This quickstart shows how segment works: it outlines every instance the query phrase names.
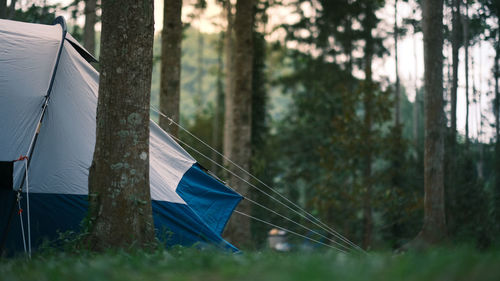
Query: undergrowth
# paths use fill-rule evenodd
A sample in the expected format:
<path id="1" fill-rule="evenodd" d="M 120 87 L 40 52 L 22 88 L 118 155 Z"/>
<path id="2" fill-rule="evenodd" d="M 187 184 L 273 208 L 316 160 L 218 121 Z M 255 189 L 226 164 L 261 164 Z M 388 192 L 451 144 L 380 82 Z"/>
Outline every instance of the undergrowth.
<path id="1" fill-rule="evenodd" d="M 275 281 L 284 280 L 447 280 L 500 280 L 500 251 L 479 251 L 470 247 L 433 249 L 425 252 L 412 252 L 396 255 L 391 253 L 343 254 L 331 251 L 280 253 L 272 252 L 247 252 L 240 254 L 225 253 L 217 250 L 175 247 L 168 250 L 160 249 L 148 252 L 138 251 L 111 251 L 100 253 L 81 251 L 74 253 L 63 251 L 41 252 L 33 256 L 31 260 L 21 257 L 0 260 L 0 280 L 175 280 L 271 280 Z"/>

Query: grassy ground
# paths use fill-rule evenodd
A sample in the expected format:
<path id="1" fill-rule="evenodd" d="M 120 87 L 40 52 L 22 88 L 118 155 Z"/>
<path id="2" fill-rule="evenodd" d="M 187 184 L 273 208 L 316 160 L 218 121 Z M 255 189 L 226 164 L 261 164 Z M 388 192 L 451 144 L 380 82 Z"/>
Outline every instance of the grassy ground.
<path id="1" fill-rule="evenodd" d="M 31 261 L 21 258 L 0 260 L 0 280 L 121 280 L 270 280 L 412 280 L 500 280 L 500 251 L 481 252 L 465 248 L 455 249 L 442 249 L 416 253 L 408 253 L 395 256 L 391 254 L 373 253 L 366 256 L 344 255 L 332 252 L 298 253 L 248 252 L 244 254 L 227 254 L 213 251 L 177 248 L 167 251 L 159 251 L 152 253 L 125 253 L 121 252 L 98 254 L 85 253 L 81 254 L 53 253 L 34 256 Z"/>

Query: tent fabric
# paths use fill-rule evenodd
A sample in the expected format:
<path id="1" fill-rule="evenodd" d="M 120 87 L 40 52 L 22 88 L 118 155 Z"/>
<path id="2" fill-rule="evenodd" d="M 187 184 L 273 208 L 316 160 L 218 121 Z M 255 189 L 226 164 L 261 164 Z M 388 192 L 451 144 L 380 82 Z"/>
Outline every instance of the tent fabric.
<path id="1" fill-rule="evenodd" d="M 87 209 L 88 173 L 92 159 L 95 142 L 97 98 L 99 75 L 73 43 L 68 42 L 75 39 L 68 34 L 63 47 L 50 98 L 30 164 L 29 177 L 30 203 L 33 241 L 41 241 L 45 237 L 53 238 L 57 231 L 76 230 Z M 168 244 L 191 245 L 197 243 L 210 243 L 236 249 L 220 237 L 224 226 L 242 197 L 203 171 L 193 158 L 155 123 L 150 121 L 150 184 L 154 218 L 157 234 L 170 232 Z M 0 20 L 0 102 L 0 161 L 11 161 L 26 154 L 37 125 L 56 59 L 61 40 L 61 27 Z M 7 218 L 5 207 L 12 198 L 8 191 L 1 191 L 0 238 L 3 234 Z M 14 163 L 14 190 L 18 190 L 24 175 L 23 161 Z M 15 219 L 7 243 L 22 245 L 15 241 L 20 237 L 19 219 Z"/>

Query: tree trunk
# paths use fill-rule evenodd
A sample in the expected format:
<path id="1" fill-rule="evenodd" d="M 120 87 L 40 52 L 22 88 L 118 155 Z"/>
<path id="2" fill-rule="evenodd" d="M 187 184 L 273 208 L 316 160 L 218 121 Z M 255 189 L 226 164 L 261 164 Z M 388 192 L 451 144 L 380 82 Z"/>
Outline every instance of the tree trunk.
<path id="1" fill-rule="evenodd" d="M 253 19 L 254 15 L 253 6 L 253 0 L 238 0 L 236 6 L 236 15 L 234 25 L 235 39 L 234 74 L 234 91 L 230 93 L 228 98 L 231 99 L 232 108 L 226 108 L 226 111 L 232 109 L 232 114 L 224 121 L 230 123 L 229 130 L 225 133 L 229 142 L 224 144 L 226 150 L 224 151 L 228 158 L 239 164 L 244 169 L 249 171 L 251 158 L 252 92 L 253 38 Z M 231 218 L 226 232 L 229 240 L 241 246 L 250 246 L 251 242 L 250 223 L 249 218 L 240 216 Z M 249 186 L 237 178 L 232 175 L 228 177 L 228 184 L 245 197 L 249 197 Z M 251 213 L 249 202 L 245 200 L 239 206 L 239 210 L 247 214 Z M 245 180 L 249 180 L 248 176 L 241 173 L 234 166 L 230 166 L 230 169 L 242 176 Z"/>
<path id="2" fill-rule="evenodd" d="M 453 0 L 452 15 L 452 38 L 451 42 L 452 46 L 452 84 L 450 96 L 451 98 L 451 143 L 452 147 L 456 143 L 457 127 L 457 100 L 458 78 L 459 55 L 460 41 L 460 0 Z"/>
<path id="3" fill-rule="evenodd" d="M 352 40 L 347 40 L 345 50 L 345 54 L 347 57 L 347 63 L 346 72 L 352 75 L 353 67 L 353 54 L 352 56 L 353 48 L 353 44 Z M 346 29 L 345 33 L 349 39 L 354 37 L 352 33 L 353 33 L 352 28 L 352 20 L 350 16 L 347 16 L 346 19 L 345 27 Z M 350 87 L 349 91 L 352 91 L 351 87 Z M 352 83 L 349 83 L 350 86 L 352 86 Z"/>
<path id="4" fill-rule="evenodd" d="M 418 78 L 418 70 L 417 63 L 418 63 L 416 47 L 416 41 L 414 36 L 413 39 L 413 43 L 414 67 L 415 71 L 414 84 L 415 97 L 413 111 L 413 131 L 414 143 L 417 153 L 417 160 L 420 156 L 418 152 L 420 147 L 420 121 L 419 123 L 420 117 L 420 101 L 419 97 Z M 414 29 L 414 35 L 416 32 Z"/>
<path id="5" fill-rule="evenodd" d="M 95 53 L 95 35 L 96 13 L 96 0 L 85 0 L 85 17 L 84 34 L 83 43 L 86 50 L 93 54 Z"/>
<path id="6" fill-rule="evenodd" d="M 164 0 L 164 12 L 162 36 L 161 72 L 160 91 L 160 111 L 171 117 L 173 121 L 179 123 L 180 117 L 180 87 L 181 65 L 182 22 L 181 20 L 182 4 L 182 0 Z M 160 115 L 159 125 L 166 131 L 175 136 L 178 136 L 178 127 L 174 125 L 170 125 L 170 121 L 166 118 Z"/>
<path id="7" fill-rule="evenodd" d="M 495 94 L 494 105 L 495 125 L 496 133 L 495 156 L 495 169 L 496 171 L 500 170 L 500 91 L 499 87 L 500 71 L 499 60 L 500 62 L 500 27 L 497 28 L 496 41 L 495 47 L 496 51 L 494 66 Z M 500 231 L 499 227 L 500 225 L 500 174 L 497 172 L 495 175 L 495 187 L 494 185 L 495 195 L 494 199 L 495 201 L 495 222 L 497 226 L 497 231 Z M 497 24 L 500 24 L 500 21 L 497 17 Z"/>
<path id="8" fill-rule="evenodd" d="M 395 88 L 395 126 L 398 127 L 400 126 L 400 84 L 398 68 L 398 36 L 399 34 L 397 18 L 398 19 L 397 5 L 399 1 L 395 0 L 394 9 L 395 13 L 394 18 L 395 21 L 394 26 L 394 31 L 395 53 L 395 73 L 396 77 Z"/>
<path id="9" fill-rule="evenodd" d="M 203 85 L 204 69 L 203 65 L 204 55 L 204 40 L 203 35 L 200 29 L 198 30 L 197 51 L 197 70 L 196 83 L 197 91 L 195 100 L 196 110 L 196 116 L 202 115 L 203 101 Z M 201 14 L 201 9 L 200 12 Z"/>
<path id="10" fill-rule="evenodd" d="M 140 5 L 134 0 L 124 0 L 120 1 L 102 1 L 102 33 L 100 62 L 101 70 L 97 111 L 96 145 L 89 177 L 90 246 L 95 250 L 104 250 L 108 248 L 117 248 L 144 247 L 152 244 L 155 238 L 152 214 L 149 178 L 149 113 L 154 26 L 153 13 L 153 1 L 141 1 Z"/>
<path id="11" fill-rule="evenodd" d="M 226 35 L 224 44 L 225 60 L 225 112 L 224 125 L 223 148 L 225 154 L 229 153 L 233 145 L 230 132 L 232 131 L 233 123 L 232 124 L 234 110 L 233 105 L 234 81 L 234 45 L 233 22 L 233 18 L 232 5 L 230 0 L 224 1 L 227 23 Z M 227 166 L 230 164 L 226 163 L 224 164 Z"/>
<path id="12" fill-rule="evenodd" d="M 495 46 L 495 52 L 496 50 L 494 65 L 495 94 L 494 105 L 495 122 L 496 136 L 496 144 L 500 143 L 500 91 L 499 87 L 500 71 L 499 63 L 500 59 L 500 26 L 497 29 L 497 38 Z M 500 24 L 500 20 L 497 19 L 499 24 Z"/>
<path id="13" fill-rule="evenodd" d="M 8 9 L 6 0 L 0 0 L 0 19 L 6 19 L 8 12 L 7 14 Z"/>
<path id="14" fill-rule="evenodd" d="M 224 114 L 224 100 L 223 77 L 223 55 L 224 35 L 221 31 L 220 38 L 217 43 L 217 63 L 216 86 L 216 99 L 215 106 L 213 123 L 212 140 L 213 147 L 218 151 L 222 151 L 222 133 Z M 211 158 L 217 163 L 221 163 L 222 159 L 216 152 L 212 151 Z M 220 167 L 213 162 L 211 169 L 216 175 L 220 175 Z"/>
<path id="15" fill-rule="evenodd" d="M 364 96 L 363 100 L 364 108 L 364 124 L 365 154 L 362 171 L 363 177 L 364 194 L 363 199 L 363 248 L 368 249 L 371 245 L 373 232 L 372 191 L 372 150 L 371 143 L 373 116 L 372 116 L 374 88 L 372 76 L 372 62 L 374 54 L 374 40 L 372 34 L 372 29 L 375 28 L 376 20 L 375 12 L 371 1 L 367 1 L 365 11 L 366 18 L 363 22 L 364 29 L 363 36 L 365 41 L 364 58 L 365 67 Z"/>
<path id="16" fill-rule="evenodd" d="M 465 54 L 465 82 L 466 86 L 465 87 L 466 109 L 465 132 L 466 144 L 468 148 L 469 142 L 469 106 L 470 108 L 469 101 L 469 37 L 469 30 L 468 7 L 467 0 L 464 3 L 465 7 L 465 13 L 462 17 L 463 33 L 463 38 Z"/>
<path id="17" fill-rule="evenodd" d="M 425 131 L 424 174 L 424 221 L 422 229 L 418 236 L 417 240 L 429 244 L 439 243 L 447 236 L 446 231 L 444 195 L 444 128 L 443 95 L 443 58 L 442 54 L 443 36 L 443 0 L 424 0 L 422 5 L 423 11 L 424 55 L 424 63 L 425 69 L 424 73 L 425 87 Z"/>
<path id="18" fill-rule="evenodd" d="M 8 17 L 9 19 L 13 19 L 15 15 L 15 8 L 17 0 L 11 0 L 11 3 L 9 9 L 9 13 Z"/>

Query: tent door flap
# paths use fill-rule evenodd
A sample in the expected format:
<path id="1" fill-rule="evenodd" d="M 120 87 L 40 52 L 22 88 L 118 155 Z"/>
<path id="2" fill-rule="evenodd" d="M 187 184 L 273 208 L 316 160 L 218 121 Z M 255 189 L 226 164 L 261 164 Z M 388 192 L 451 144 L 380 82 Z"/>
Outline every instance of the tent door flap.
<path id="1" fill-rule="evenodd" d="M 0 189 L 5 190 L 12 190 L 13 188 L 13 178 L 14 162 L 12 161 L 0 161 Z"/>

